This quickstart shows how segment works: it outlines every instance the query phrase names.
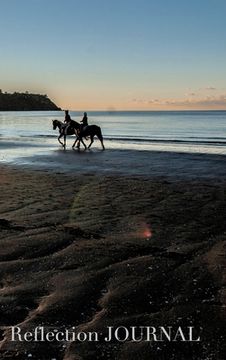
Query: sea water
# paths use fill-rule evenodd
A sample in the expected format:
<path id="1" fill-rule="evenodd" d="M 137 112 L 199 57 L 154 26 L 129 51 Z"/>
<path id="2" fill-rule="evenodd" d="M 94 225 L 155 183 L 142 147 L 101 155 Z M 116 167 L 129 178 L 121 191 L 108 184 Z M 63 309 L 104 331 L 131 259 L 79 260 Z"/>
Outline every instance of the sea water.
<path id="1" fill-rule="evenodd" d="M 89 111 L 88 116 L 89 124 L 95 124 L 101 127 L 106 148 L 123 150 L 126 149 L 156 151 L 163 151 L 195 153 L 217 154 L 226 155 L 226 111 L 123 111 L 119 112 Z M 52 129 L 52 119 L 64 120 L 64 111 L 52 112 L 44 112 L 36 111 L 34 112 L 0 112 L 0 161 L 5 162 L 14 160 L 18 160 L 21 156 L 25 157 L 43 153 L 50 153 L 60 147 L 57 139 L 58 131 Z M 71 118 L 79 122 L 82 120 L 82 112 L 70 111 Z M 97 139 L 91 147 L 95 150 L 101 148 Z M 70 148 L 74 141 L 73 137 L 68 137 L 68 148 Z"/>

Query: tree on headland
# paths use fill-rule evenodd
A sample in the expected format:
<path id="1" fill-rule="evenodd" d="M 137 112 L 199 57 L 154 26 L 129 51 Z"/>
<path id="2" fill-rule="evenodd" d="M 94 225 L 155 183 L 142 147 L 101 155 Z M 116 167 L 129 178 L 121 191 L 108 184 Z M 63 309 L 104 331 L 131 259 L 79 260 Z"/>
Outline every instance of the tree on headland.
<path id="1" fill-rule="evenodd" d="M 12 93 L 2 92 L 2 90 L 0 90 L 0 111 L 33 111 L 38 110 L 42 111 L 55 110 L 61 110 L 54 102 L 50 100 L 46 94 L 45 95 L 39 94 L 33 94 L 26 91 L 23 93 L 16 92 Z"/>

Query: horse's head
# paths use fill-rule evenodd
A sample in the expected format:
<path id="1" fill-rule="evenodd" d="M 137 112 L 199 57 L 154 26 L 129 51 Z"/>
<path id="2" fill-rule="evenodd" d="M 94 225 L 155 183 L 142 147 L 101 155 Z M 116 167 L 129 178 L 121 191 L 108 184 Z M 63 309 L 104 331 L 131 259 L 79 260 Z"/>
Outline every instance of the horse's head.
<path id="1" fill-rule="evenodd" d="M 55 130 L 57 128 L 58 124 L 58 120 L 53 120 L 52 122 L 53 126 L 53 130 Z"/>

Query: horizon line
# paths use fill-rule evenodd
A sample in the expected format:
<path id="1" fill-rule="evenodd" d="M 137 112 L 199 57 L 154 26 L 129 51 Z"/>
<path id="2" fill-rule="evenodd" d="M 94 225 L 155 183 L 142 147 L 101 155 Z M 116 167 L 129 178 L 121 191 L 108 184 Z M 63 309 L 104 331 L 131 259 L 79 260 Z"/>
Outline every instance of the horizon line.
<path id="1" fill-rule="evenodd" d="M 64 108 L 66 109 L 54 110 L 0 110 L 0 113 L 11 112 L 61 112 L 67 110 L 71 112 L 85 112 L 83 111 L 90 112 L 107 112 L 111 113 L 118 112 L 199 112 L 203 111 L 208 112 L 225 112 L 226 108 L 224 109 L 127 109 L 129 110 L 121 109 L 114 110 L 102 109 L 86 109 L 88 110 L 80 109 L 74 109 Z"/>

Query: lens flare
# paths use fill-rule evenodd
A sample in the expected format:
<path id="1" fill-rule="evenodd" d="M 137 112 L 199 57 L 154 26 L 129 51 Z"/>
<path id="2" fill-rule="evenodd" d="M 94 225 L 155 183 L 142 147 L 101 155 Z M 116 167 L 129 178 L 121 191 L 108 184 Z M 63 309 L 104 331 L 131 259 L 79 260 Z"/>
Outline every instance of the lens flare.
<path id="1" fill-rule="evenodd" d="M 144 231 L 143 234 L 144 238 L 149 239 L 152 237 L 152 233 L 151 229 L 147 227 Z"/>
<path id="2" fill-rule="evenodd" d="M 134 232 L 134 236 L 141 238 L 139 239 L 144 239 L 148 240 L 152 238 L 153 234 L 153 230 L 152 229 L 151 224 L 141 220 L 142 221 L 137 221 L 136 228 L 138 229 Z"/>

